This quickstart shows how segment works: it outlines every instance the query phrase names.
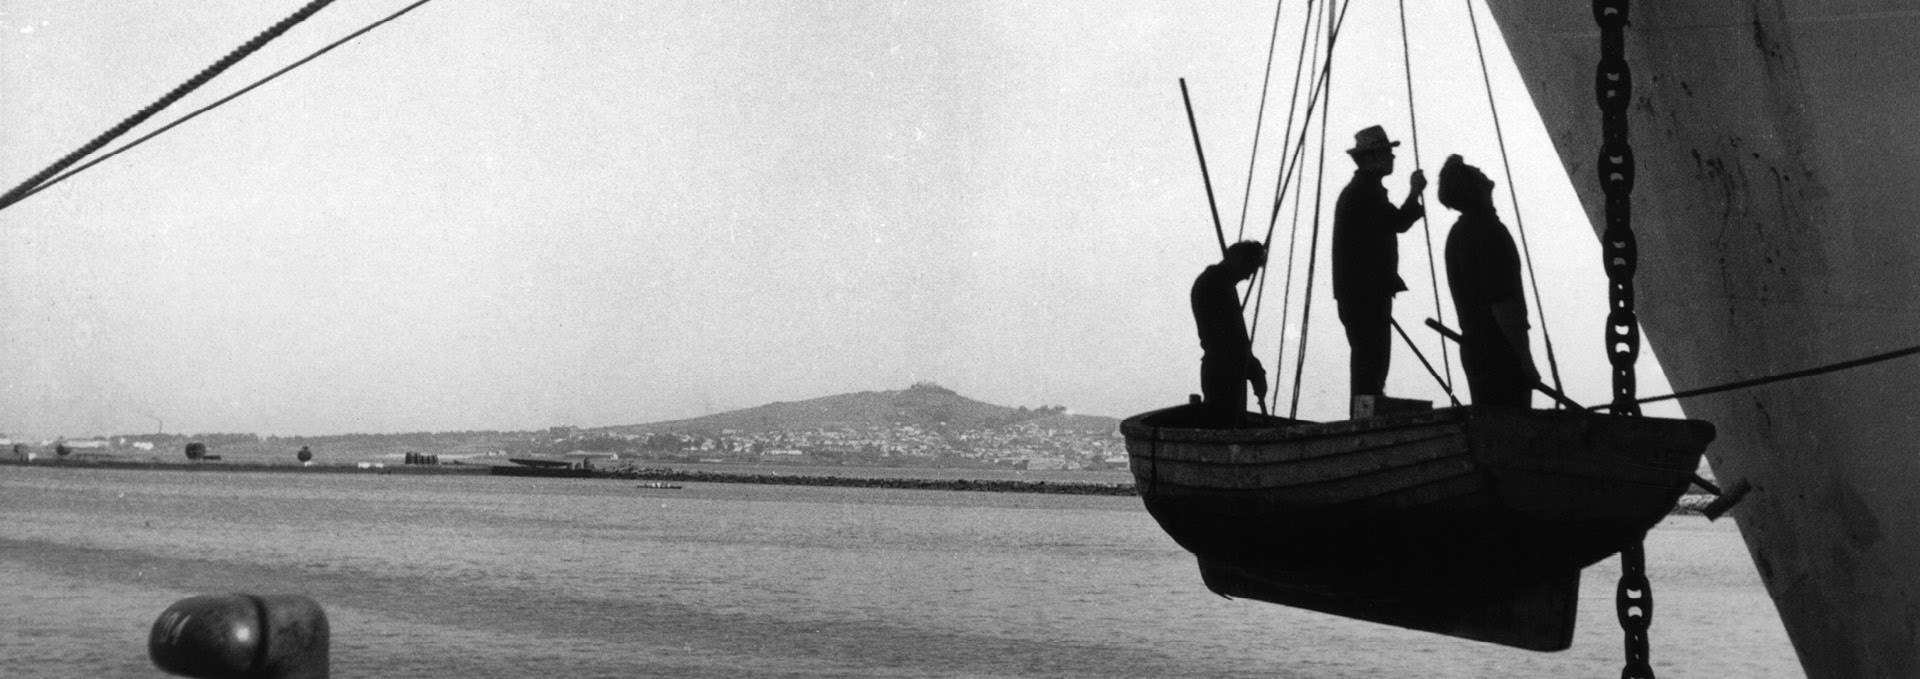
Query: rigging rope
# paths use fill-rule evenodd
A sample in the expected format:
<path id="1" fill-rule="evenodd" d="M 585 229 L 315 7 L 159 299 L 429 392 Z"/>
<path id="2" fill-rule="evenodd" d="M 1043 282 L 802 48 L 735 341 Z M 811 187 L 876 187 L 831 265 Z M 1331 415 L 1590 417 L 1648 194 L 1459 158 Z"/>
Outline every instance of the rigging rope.
<path id="1" fill-rule="evenodd" d="M 1294 301 L 1294 256 L 1300 244 L 1300 184 L 1294 184 L 1294 223 L 1296 227 L 1289 231 L 1286 240 L 1286 279 L 1281 287 L 1281 338 L 1275 350 L 1273 384 L 1281 384 L 1281 375 L 1277 370 L 1286 364 L 1286 318 L 1291 315 Z M 1281 165 L 1286 165 L 1286 151 L 1290 146 L 1294 129 L 1294 109 L 1300 105 L 1300 82 L 1308 61 L 1308 33 L 1313 33 L 1316 45 L 1320 34 L 1313 31 L 1313 0 L 1308 0 L 1308 11 L 1300 23 L 1300 52 L 1294 55 L 1294 86 L 1286 98 L 1286 131 L 1280 139 L 1287 143 L 1281 146 Z M 1273 191 L 1273 213 L 1267 222 L 1267 232 L 1273 232 L 1273 223 L 1281 218 L 1281 203 L 1286 197 L 1284 174 L 1275 180 Z M 1278 389 L 1273 389 L 1273 410 L 1281 408 L 1281 394 Z M 1265 278 L 1261 278 L 1261 286 L 1265 286 Z M 1314 61 L 1320 61 L 1316 51 Z"/>
<path id="2" fill-rule="evenodd" d="M 1295 249 L 1297 245 L 1298 196 L 1300 184 L 1292 183 L 1296 172 L 1304 158 L 1314 107 L 1319 100 L 1331 74 L 1321 67 L 1320 32 L 1310 30 L 1315 20 L 1314 5 L 1310 0 L 1301 38 L 1301 52 L 1297 55 L 1295 77 L 1287 127 L 1287 146 L 1283 146 L 1283 167 L 1276 184 L 1275 200 L 1263 242 L 1270 247 L 1287 186 L 1296 186 L 1295 227 L 1290 243 L 1288 276 L 1285 283 L 1287 303 L 1283 307 L 1280 359 L 1276 361 L 1276 366 L 1284 365 L 1285 308 L 1290 306 L 1290 298 Z M 1293 141 L 1292 133 L 1295 114 L 1299 103 L 1298 88 L 1308 53 L 1312 55 L 1312 64 L 1317 68 L 1307 69 L 1318 74 L 1308 88 L 1307 103 L 1307 117 L 1302 120 L 1298 142 Z M 1329 23 L 1329 4 L 1320 4 L 1318 17 L 1324 26 Z M 1255 308 L 1255 328 L 1257 329 L 1261 309 Z M 1259 282 L 1262 292 L 1267 280 L 1263 277 Z M 1276 406 L 1278 395 L 1276 391 L 1273 395 Z M 1307 48 L 1310 41 L 1313 49 Z"/>
<path id="3" fill-rule="evenodd" d="M 1410 41 L 1408 34 L 1404 0 L 1399 0 L 1399 18 L 1408 107 L 1412 151 L 1414 155 L 1414 166 L 1416 170 L 1422 169 L 1416 107 L 1410 56 Z M 1430 222 L 1424 209 L 1421 218 L 1423 236 L 1425 241 L 1436 319 L 1444 323 L 1440 289 L 1437 280 L 1437 273 Z M 1442 337 L 1439 341 L 1439 350 L 1445 372 L 1445 379 L 1441 384 L 1451 400 L 1453 380 L 1450 363 L 1450 355 L 1446 341 Z M 1413 341 L 1402 332 L 1402 337 L 1413 347 Z"/>
<path id="4" fill-rule="evenodd" d="M 1800 378 L 1820 375 L 1920 354 L 1920 345 L 1898 350 L 1802 370 L 1690 390 L 1681 391 L 1661 396 L 1641 398 L 1631 402 L 1637 405 L 1743 389 Z M 1590 408 L 1595 411 L 1614 409 L 1618 404 L 1603 404 Z"/>
<path id="5" fill-rule="evenodd" d="M 1309 39 L 1311 33 L 1315 47 L 1313 62 L 1318 63 L 1318 32 L 1311 31 L 1317 5 L 1314 0 L 1307 0 L 1305 17 L 1302 26 L 1289 99 L 1289 108 L 1282 136 L 1282 168 L 1276 179 L 1274 205 L 1263 247 L 1270 251 L 1274 224 L 1283 201 L 1291 166 L 1297 162 L 1297 154 L 1292 141 L 1295 118 L 1299 105 L 1300 84 L 1306 71 Z M 1283 288 L 1283 303 L 1278 355 L 1275 362 L 1276 370 L 1272 383 L 1278 384 L 1278 370 L 1284 363 L 1286 336 L 1286 320 L 1289 316 L 1297 234 L 1296 229 L 1294 238 L 1290 240 L 1285 281 Z M 1250 332 L 1250 339 L 1257 334 L 1262 306 L 1256 303 L 1254 317 Z M 1262 267 L 1258 284 L 1262 301 L 1270 267 Z M 1276 408 L 1278 395 L 1276 390 L 1271 392 Z M 1309 87 L 1309 97 L 1313 96 L 1318 87 Z M 1298 206 L 1296 201 L 1295 219 L 1297 224 Z"/>
<path id="6" fill-rule="evenodd" d="M 1289 109 L 1286 126 L 1283 132 L 1282 167 L 1277 177 L 1274 202 L 1267 231 L 1263 239 L 1263 247 L 1270 251 L 1275 225 L 1294 169 L 1298 166 L 1305 148 L 1306 125 L 1310 124 L 1312 108 L 1319 95 L 1320 87 L 1325 81 L 1325 74 L 1309 87 L 1307 108 L 1310 115 L 1302 128 L 1300 143 L 1296 145 L 1292 142 L 1294 123 L 1300 102 L 1299 89 L 1309 53 L 1313 54 L 1313 64 L 1319 64 L 1319 32 L 1311 30 L 1315 17 L 1315 2 L 1308 0 L 1289 99 Z M 1281 324 L 1280 359 L 1276 360 L 1276 368 L 1284 365 L 1284 349 L 1286 337 L 1286 321 L 1290 308 L 1290 297 L 1298 229 L 1290 243 Z M 1265 284 L 1268 280 L 1268 268 L 1263 267 L 1255 284 L 1248 292 L 1248 297 L 1255 299 L 1253 320 L 1249 336 L 1256 336 L 1263 306 Z M 1309 50 L 1309 34 L 1314 48 Z M 1276 406 L 1278 393 L 1272 392 Z M 1261 403 L 1263 410 L 1266 406 L 1264 399 Z M 1323 16 L 1325 5 L 1320 5 Z M 1296 225 L 1298 212 L 1296 203 Z"/>
<path id="7" fill-rule="evenodd" d="M 1322 73 L 1308 89 L 1308 117 L 1302 124 L 1299 144 L 1293 142 L 1294 123 L 1299 106 L 1299 86 L 1303 79 L 1303 71 L 1316 71 L 1320 69 L 1306 69 L 1308 53 L 1313 55 L 1313 64 L 1319 65 L 1319 32 L 1311 30 L 1315 19 L 1315 2 L 1308 0 L 1306 16 L 1303 22 L 1293 81 L 1289 98 L 1289 109 L 1286 126 L 1283 132 L 1282 167 L 1276 182 L 1275 197 L 1268 228 L 1262 240 L 1263 246 L 1270 251 L 1275 227 L 1287 188 L 1292 182 L 1293 173 L 1301 161 L 1306 147 L 1306 136 L 1314 105 L 1329 74 Z M 1286 321 L 1288 317 L 1297 234 L 1296 228 L 1294 238 L 1290 243 L 1283 309 L 1281 320 L 1280 358 L 1275 362 L 1276 368 L 1284 365 L 1284 349 L 1286 337 Z M 1264 290 L 1269 269 L 1263 267 L 1255 284 L 1248 292 L 1248 298 L 1255 298 L 1253 320 L 1249 336 L 1256 336 L 1263 308 Z M 1324 18 L 1326 7 L 1323 3 L 1319 8 Z M 1278 393 L 1271 392 L 1277 407 Z M 1295 220 L 1297 225 L 1298 210 L 1296 202 Z M 1307 49 L 1310 41 L 1314 49 Z"/>
<path id="8" fill-rule="evenodd" d="M 198 116 L 241 96 L 388 22 L 393 20 L 432 0 L 419 0 L 390 15 L 352 33 L 258 80 L 251 84 L 151 132 L 43 183 L 20 196 L 20 200 L 30 197 L 98 164 L 129 150 Z"/>
<path id="9" fill-rule="evenodd" d="M 1337 19 L 1329 22 L 1326 49 L 1326 60 L 1322 70 L 1323 78 L 1323 95 L 1320 100 L 1321 110 L 1321 128 L 1319 138 L 1320 155 L 1319 172 L 1316 181 L 1315 203 L 1312 234 L 1310 243 L 1307 285 L 1303 300 L 1301 340 L 1297 358 L 1292 408 L 1289 415 L 1289 419 L 1296 419 L 1307 347 L 1307 332 L 1312 300 L 1317 257 L 1322 208 L 1324 200 L 1324 180 L 1326 159 L 1325 148 L 1331 97 L 1331 82 L 1330 77 L 1334 50 L 1346 10 L 1350 5 L 1350 1 L 1341 4 Z"/>
<path id="10" fill-rule="evenodd" d="M 1514 210 L 1515 227 L 1520 236 L 1522 252 L 1526 253 L 1526 266 L 1540 320 L 1543 339 L 1546 347 L 1550 370 L 1556 390 L 1564 391 L 1557 363 L 1557 358 L 1545 315 L 1544 301 L 1540 295 L 1529 246 L 1505 143 L 1496 102 L 1491 85 L 1490 72 L 1488 68 L 1472 0 L 1465 0 L 1472 31 L 1503 165 Z"/>
<path id="11" fill-rule="evenodd" d="M 1281 16 L 1284 0 L 1277 0 L 1266 65 L 1263 69 L 1263 79 L 1260 98 L 1256 114 L 1256 125 L 1249 155 L 1249 168 L 1243 193 L 1243 203 L 1239 221 L 1236 240 L 1244 240 L 1246 220 L 1251 194 L 1251 186 L 1253 181 L 1264 119 L 1264 112 L 1271 79 L 1271 68 L 1276 48 Z"/>
<path id="12" fill-rule="evenodd" d="M 194 90 L 332 2 L 334 0 L 313 0 L 300 9 L 256 36 L 152 103 L 7 192 L 0 196 L 0 210 L 19 201 L 48 178 L 109 143 L 140 123 Z"/>

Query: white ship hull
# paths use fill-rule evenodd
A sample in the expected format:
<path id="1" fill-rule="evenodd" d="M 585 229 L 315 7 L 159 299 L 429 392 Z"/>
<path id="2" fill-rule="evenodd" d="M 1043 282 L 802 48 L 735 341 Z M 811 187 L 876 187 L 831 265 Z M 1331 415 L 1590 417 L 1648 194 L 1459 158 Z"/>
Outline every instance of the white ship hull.
<path id="1" fill-rule="evenodd" d="M 1629 125 L 1638 168 L 1632 217 L 1639 244 L 1638 309 L 1647 340 L 1657 347 L 1675 389 L 1684 390 L 1818 366 L 1920 344 L 1920 48 L 1920 11 L 1903 0 L 1754 0 L 1734 2 L 1633 2 L 1626 46 L 1634 85 Z M 1907 358 L 1844 372 L 1683 401 L 1688 416 L 1713 421 L 1720 433 L 1708 456 L 1722 485 L 1752 488 L 1733 513 L 1809 677 L 1920 677 L 1920 359 Z M 1599 56 L 1599 30 L 1586 0 L 1488 0 L 1590 218 L 1600 226 L 1604 202 L 1595 173 L 1601 126 L 1592 83 Z"/>

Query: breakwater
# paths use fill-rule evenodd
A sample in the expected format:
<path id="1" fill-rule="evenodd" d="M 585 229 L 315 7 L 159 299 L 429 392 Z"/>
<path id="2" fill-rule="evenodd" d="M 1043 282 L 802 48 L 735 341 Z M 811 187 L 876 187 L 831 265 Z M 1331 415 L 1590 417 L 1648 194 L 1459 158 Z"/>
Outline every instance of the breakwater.
<path id="1" fill-rule="evenodd" d="M 1132 496 L 1136 494 L 1133 484 L 1056 481 L 933 479 L 747 473 L 683 470 L 666 468 L 610 469 L 595 476 L 631 480 L 792 485 L 846 487 L 1036 493 L 1082 495 Z"/>
<path id="2" fill-rule="evenodd" d="M 607 469 L 571 470 L 553 476 L 669 482 L 721 483 L 936 490 L 1111 496 L 1137 496 L 1132 483 L 989 479 L 933 479 L 901 477 L 844 476 L 622 467 Z M 338 464 L 205 463 L 121 460 L 51 460 L 21 461 L 0 459 L 0 464 L 36 467 L 188 471 L 233 471 L 314 473 L 449 474 L 488 474 L 494 465 L 457 463 L 366 466 Z M 1682 496 L 1670 513 L 1678 515 L 1698 515 L 1714 498 L 1697 488 Z M 543 476 L 535 468 L 513 466 L 523 476 Z"/>

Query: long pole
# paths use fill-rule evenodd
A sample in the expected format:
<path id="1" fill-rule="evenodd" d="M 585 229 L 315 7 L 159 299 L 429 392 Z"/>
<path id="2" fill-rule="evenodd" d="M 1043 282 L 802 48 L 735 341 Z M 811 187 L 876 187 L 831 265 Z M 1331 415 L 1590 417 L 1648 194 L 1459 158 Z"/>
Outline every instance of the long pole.
<path id="1" fill-rule="evenodd" d="M 1210 177 L 1194 115 L 1185 79 L 1180 77 L 1179 81 L 1184 104 L 1201 170 L 1214 226 L 1220 249 L 1224 258 L 1227 246 L 1217 207 L 1211 185 Z"/>

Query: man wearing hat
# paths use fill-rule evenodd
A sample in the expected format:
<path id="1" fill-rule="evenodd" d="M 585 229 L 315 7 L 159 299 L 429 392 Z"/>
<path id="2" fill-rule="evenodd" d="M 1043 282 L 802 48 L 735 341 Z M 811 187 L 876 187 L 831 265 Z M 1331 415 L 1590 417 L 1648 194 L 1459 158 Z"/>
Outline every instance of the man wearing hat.
<path id="1" fill-rule="evenodd" d="M 1424 214 L 1421 194 L 1427 184 L 1423 172 L 1417 169 L 1411 174 L 1409 194 L 1398 208 L 1389 199 L 1382 180 L 1393 172 L 1397 141 L 1390 141 L 1382 127 L 1375 125 L 1359 131 L 1349 152 L 1358 169 L 1338 199 L 1334 213 L 1332 262 L 1334 295 L 1350 346 L 1350 396 L 1383 396 L 1391 355 L 1392 300 L 1395 294 L 1408 288 L 1398 274 L 1397 235 L 1410 229 Z"/>

